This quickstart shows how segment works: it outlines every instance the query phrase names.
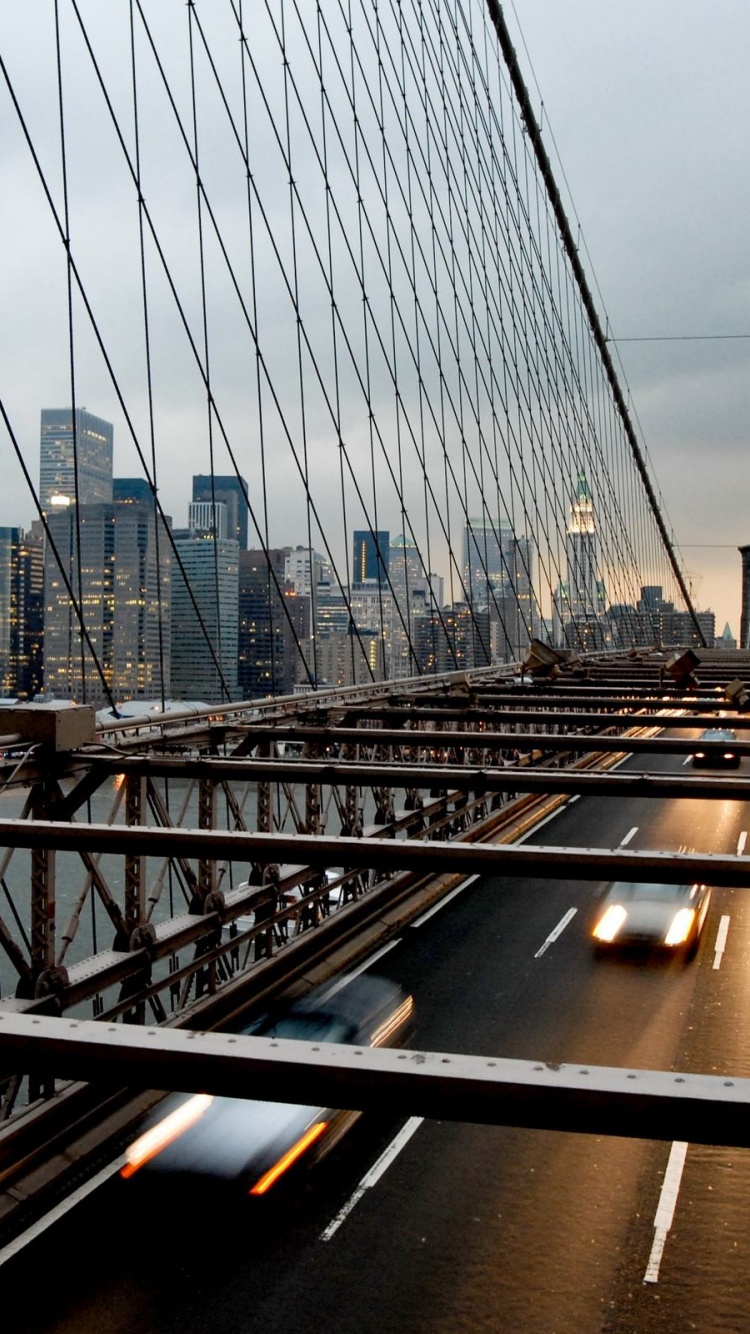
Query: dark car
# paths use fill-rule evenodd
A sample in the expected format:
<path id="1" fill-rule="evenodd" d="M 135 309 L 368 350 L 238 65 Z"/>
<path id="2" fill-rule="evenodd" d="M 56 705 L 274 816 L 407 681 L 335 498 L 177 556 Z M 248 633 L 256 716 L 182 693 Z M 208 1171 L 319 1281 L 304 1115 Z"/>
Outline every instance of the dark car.
<path id="1" fill-rule="evenodd" d="M 707 728 L 700 734 L 698 749 L 693 753 L 692 762 L 694 767 L 738 768 L 740 762 L 740 756 L 736 749 L 736 735 L 733 730 L 726 728 Z"/>
<path id="2" fill-rule="evenodd" d="M 592 933 L 597 950 L 603 952 L 606 948 L 634 947 L 684 952 L 686 957 L 693 957 L 704 925 L 711 895 L 710 888 L 701 884 L 674 884 L 614 881 L 606 889 Z"/>
<path id="3" fill-rule="evenodd" d="M 360 1116 L 360 1112 L 199 1094 L 173 1096 L 162 1102 L 145 1131 L 128 1150 L 121 1175 L 128 1178 L 147 1165 L 152 1170 L 239 1181 L 251 1195 L 264 1195 L 296 1162 L 319 1160 Z M 363 974 L 299 1000 L 281 1012 L 268 1015 L 241 1031 L 256 1036 L 373 1046 L 401 1046 L 410 1034 L 413 998 L 388 980 Z"/>

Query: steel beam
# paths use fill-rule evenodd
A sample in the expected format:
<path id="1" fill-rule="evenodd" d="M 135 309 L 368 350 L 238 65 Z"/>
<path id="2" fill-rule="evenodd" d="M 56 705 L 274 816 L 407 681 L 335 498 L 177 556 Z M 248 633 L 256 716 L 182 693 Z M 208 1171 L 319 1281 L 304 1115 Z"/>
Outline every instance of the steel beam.
<path id="1" fill-rule="evenodd" d="M 436 841 L 432 842 L 365 837 L 359 838 L 221 831 L 118 827 L 36 821 L 0 820 L 0 845 L 42 849 L 106 851 L 118 855 L 209 857 L 268 865 L 292 862 L 318 868 L 334 866 L 416 871 L 423 873 L 458 873 L 557 879 L 585 879 L 662 880 L 666 883 L 701 881 L 719 886 L 750 886 L 750 856 L 599 849 L 570 849 L 566 847 Z"/>
<path id="2" fill-rule="evenodd" d="M 0 1013 L 0 1063 L 9 1068 L 21 1066 L 43 1075 L 93 1081 L 123 1081 L 133 1088 L 151 1088 L 357 1109 L 364 1111 L 602 1135 L 748 1147 L 750 1143 L 750 1079 L 732 1076 L 665 1072 L 418 1051 L 367 1048 L 221 1033 L 195 1033 L 166 1028 L 136 1029 L 131 1026 Z"/>
<path id="3" fill-rule="evenodd" d="M 441 730 L 425 731 L 415 729 L 327 727 L 280 729 L 278 740 L 306 740 L 324 746 L 394 747 L 435 750 L 465 748 L 476 750 L 549 750 L 581 752 L 616 751 L 689 755 L 696 751 L 696 737 L 612 735 L 612 730 L 619 727 L 631 730 L 646 727 L 646 720 L 637 715 L 608 717 L 597 715 L 596 726 L 607 729 L 607 734 L 595 733 L 486 730 L 482 732 Z M 652 724 L 662 729 L 693 727 L 693 722 L 657 716 Z M 750 741 L 736 741 L 732 748 L 743 756 L 750 756 Z M 720 755 L 726 748 L 726 744 L 705 742 L 705 749 Z M 117 770 L 117 761 L 108 756 L 101 759 Z M 122 760 L 122 767 L 139 762 L 131 758 Z M 716 720 L 706 719 L 706 726 L 716 726 Z M 155 757 L 150 763 L 158 765 L 162 757 Z M 548 722 L 557 722 L 556 716 L 550 714 Z M 211 761 L 195 759 L 193 763 L 207 763 Z M 187 757 L 184 762 L 189 766 L 191 762 Z"/>
<path id="4" fill-rule="evenodd" d="M 750 778 L 743 775 L 719 776 L 592 772 L 569 768 L 546 768 L 542 765 L 493 767 L 397 763 L 290 760 L 173 760 L 159 758 L 124 761 L 119 767 L 125 770 L 146 771 L 151 778 L 181 775 L 211 777 L 215 783 L 256 781 L 261 786 L 271 782 L 327 785 L 347 788 L 347 792 L 368 787 L 388 787 L 416 791 L 439 786 L 463 791 L 503 791 L 545 793 L 578 793 L 592 795 L 731 800 L 747 800 L 750 795 Z M 624 745 L 606 752 L 618 754 Z"/>

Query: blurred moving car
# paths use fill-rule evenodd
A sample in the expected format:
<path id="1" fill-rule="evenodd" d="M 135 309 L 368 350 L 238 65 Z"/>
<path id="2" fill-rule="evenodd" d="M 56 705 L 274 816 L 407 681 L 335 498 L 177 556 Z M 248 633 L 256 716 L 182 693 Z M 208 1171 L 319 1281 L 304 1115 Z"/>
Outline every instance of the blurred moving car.
<path id="1" fill-rule="evenodd" d="M 253 1195 L 263 1195 L 298 1161 L 314 1162 L 323 1156 L 360 1116 L 361 1112 L 199 1094 L 174 1096 L 161 1103 L 147 1129 L 127 1151 L 121 1175 L 127 1179 L 147 1165 L 152 1170 L 238 1181 Z M 241 1030 L 254 1036 L 373 1046 L 402 1046 L 410 1034 L 414 1000 L 397 985 L 382 978 L 361 974 L 343 983 L 313 993 Z"/>
<path id="2" fill-rule="evenodd" d="M 596 949 L 602 951 L 608 947 L 660 948 L 668 951 L 682 950 L 687 958 L 694 956 L 704 924 L 711 896 L 710 888 L 701 884 L 673 884 L 614 881 L 607 887 L 592 933 Z"/>
<path id="3" fill-rule="evenodd" d="M 692 756 L 692 763 L 694 767 L 718 767 L 736 768 L 740 766 L 740 756 L 736 749 L 736 734 L 732 729 L 722 728 L 707 728 L 701 734 L 699 740 L 699 747 Z M 712 749 L 706 749 L 710 745 Z"/>

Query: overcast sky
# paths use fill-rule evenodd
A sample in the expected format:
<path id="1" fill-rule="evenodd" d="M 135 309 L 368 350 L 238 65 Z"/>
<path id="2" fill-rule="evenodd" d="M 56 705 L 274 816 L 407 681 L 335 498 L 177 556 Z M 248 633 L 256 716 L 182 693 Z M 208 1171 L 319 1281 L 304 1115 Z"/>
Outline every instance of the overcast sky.
<path id="1" fill-rule="evenodd" d="M 597 275 L 612 334 L 617 339 L 750 334 L 750 77 L 750 4 L 745 0 L 545 0 L 508 0 L 503 8 L 562 189 L 563 183 L 554 155 L 555 143 L 568 185 L 571 224 L 580 223 L 587 270 Z M 619 342 L 617 350 L 650 459 L 686 569 L 694 572 L 697 605 L 715 610 L 719 634 L 727 621 L 738 636 L 741 580 L 738 545 L 750 542 L 750 338 L 721 341 Z"/>
<path id="2" fill-rule="evenodd" d="M 653 473 L 698 606 L 715 610 L 719 634 L 726 622 L 739 631 L 740 565 L 737 545 L 750 541 L 747 434 L 750 341 L 715 337 L 750 333 L 746 139 L 750 122 L 750 2 L 744 0 L 531 0 L 508 0 L 504 9 L 574 229 L 581 226 L 581 253 L 614 339 L 683 339 L 615 343 Z M 150 427 L 145 396 L 138 240 L 133 188 L 70 5 L 61 5 L 73 249 L 95 296 L 97 317 L 120 381 L 138 385 L 127 400 L 136 431 L 148 455 Z M 3 248 L 3 395 L 33 478 L 38 479 L 39 408 L 70 403 L 65 272 L 59 238 L 6 90 L 0 86 L 0 155 L 7 188 L 0 192 L 0 242 Z M 207 471 L 205 392 L 148 239 L 153 380 L 158 395 L 155 428 L 165 465 L 158 482 L 168 512 L 184 524 L 191 473 Z M 0 43 L 59 212 L 62 203 L 52 0 L 33 0 L 29 8 L 0 0 Z M 167 114 L 158 134 L 142 132 L 140 147 L 147 205 L 157 214 L 172 266 L 185 275 L 179 295 L 200 346 L 201 318 L 199 270 L 182 262 L 196 253 L 195 187 L 176 128 Z M 206 248 L 211 330 L 221 329 L 221 356 L 213 355 L 212 371 L 231 438 L 247 434 L 247 396 L 255 381 L 254 350 L 210 233 Z M 204 63 L 199 94 L 203 116 L 201 170 L 246 283 L 247 181 Z M 122 477 L 141 471 L 112 387 L 77 297 L 75 319 L 78 403 L 115 422 L 115 472 Z M 131 155 L 134 149 L 130 95 L 128 5 L 83 4 Z M 300 524 L 290 531 L 290 487 L 302 485 L 288 452 L 271 448 L 267 457 L 267 502 L 255 466 L 252 495 L 272 543 L 308 540 Z M 295 347 L 263 280 L 275 260 L 257 225 L 256 290 L 264 350 L 280 383 L 297 374 Z M 188 128 L 190 117 L 186 6 L 163 0 L 146 6 Z M 339 455 L 323 406 L 308 394 L 306 447 L 311 473 L 337 487 Z M 216 48 L 230 64 L 226 84 L 235 116 L 241 108 L 237 38 L 229 6 L 208 4 L 194 11 L 227 32 Z M 19 468 L 4 468 L 0 523 L 27 525 L 34 512 Z M 308 253 L 299 250 L 299 288 L 313 314 L 328 322 L 330 302 Z M 142 106 L 166 109 L 164 94 L 139 28 L 139 98 Z M 252 58 L 281 69 L 265 5 L 252 10 Z M 351 452 L 367 451 L 367 415 L 342 392 L 343 432 Z M 323 234 L 310 153 L 294 151 L 295 177 Z M 268 234 L 292 271 L 284 173 L 282 206 L 268 217 Z M 336 49 L 346 40 L 339 5 L 324 10 L 331 29 L 327 71 L 334 101 Z M 278 149 L 253 161 L 260 188 L 265 170 L 278 172 Z M 341 528 L 362 525 L 362 510 L 351 502 Z M 249 115 L 256 135 L 265 115 L 257 95 Z M 287 439 L 272 412 L 265 419 L 270 438 Z M 368 484 L 381 499 L 387 490 L 373 468 Z M 395 532 L 403 521 L 395 508 L 385 521 Z M 394 191 L 395 226 L 406 227 Z M 281 80 L 273 118 L 282 123 Z M 299 422 L 290 414 L 289 433 L 299 440 Z M 213 138 L 212 107 L 223 132 Z M 223 454 L 215 471 L 233 471 Z M 359 116 L 368 108 L 360 90 Z"/>

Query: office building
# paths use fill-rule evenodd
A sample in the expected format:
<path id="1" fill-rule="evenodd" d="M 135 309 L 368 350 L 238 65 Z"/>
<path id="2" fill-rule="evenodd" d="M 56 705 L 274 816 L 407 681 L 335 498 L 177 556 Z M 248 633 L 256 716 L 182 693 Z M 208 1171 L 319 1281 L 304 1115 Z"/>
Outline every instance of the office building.
<path id="1" fill-rule="evenodd" d="M 490 665 L 494 652 L 498 649 L 496 629 L 492 625 L 488 610 L 472 610 L 465 602 L 427 613 L 418 622 L 416 628 L 416 644 L 417 656 L 421 670 L 426 673 L 443 673 L 469 670 Z"/>
<path id="2" fill-rule="evenodd" d="M 298 680 L 309 680 L 304 661 L 311 652 L 311 599 L 307 593 L 300 593 L 285 577 L 290 548 L 239 551 L 239 580 L 238 681 L 241 699 L 291 694 Z"/>
<path id="3" fill-rule="evenodd" d="M 210 704 L 239 699 L 238 668 L 239 546 L 236 540 L 218 538 L 186 529 L 173 532 L 177 559 L 173 567 L 172 590 L 172 656 L 171 660 L 172 698 L 201 701 Z"/>
<path id="4" fill-rule="evenodd" d="M 352 571 L 351 576 L 352 584 L 362 584 L 373 580 L 383 586 L 387 586 L 390 554 L 390 532 L 381 530 L 354 530 L 352 541 Z"/>
<path id="5" fill-rule="evenodd" d="M 499 516 L 495 518 L 484 517 L 469 518 L 464 530 L 463 541 L 463 570 L 464 596 L 469 605 L 477 608 L 487 606 L 493 594 L 501 594 L 509 579 L 505 548 L 513 538 L 513 529 L 507 518 Z"/>
<path id="6" fill-rule="evenodd" d="M 284 575 L 285 582 L 289 583 L 297 593 L 312 596 L 320 584 L 330 582 L 331 574 L 330 565 L 326 557 L 306 546 L 298 545 L 293 548 L 285 548 L 286 553 Z"/>
<path id="7" fill-rule="evenodd" d="M 570 517 L 567 530 L 567 549 L 569 604 L 570 619 L 585 621 L 598 616 L 599 608 L 597 565 L 597 539 L 593 500 L 585 475 L 581 473 L 578 477 L 576 491 L 571 502 Z"/>
<path id="8" fill-rule="evenodd" d="M 741 610 L 739 648 L 744 649 L 750 648 L 750 544 L 738 548 L 741 555 L 742 563 Z"/>
<path id="9" fill-rule="evenodd" d="M 44 544 L 43 531 L 20 531 L 17 566 L 18 649 L 15 690 L 19 697 L 32 699 L 43 691 L 44 599 Z"/>
<path id="10" fill-rule="evenodd" d="M 0 696 L 7 698 L 32 698 L 42 690 L 43 599 L 43 546 L 41 540 L 14 527 L 1 527 L 0 532 Z"/>
<path id="11" fill-rule="evenodd" d="M 248 543 L 248 487 L 245 479 L 237 475 L 221 475 L 202 474 L 193 476 L 192 502 L 203 502 L 222 503 L 226 506 L 227 516 L 226 537 L 238 541 L 240 551 L 247 549 Z"/>
<path id="12" fill-rule="evenodd" d="M 388 569 L 391 587 L 396 598 L 400 599 L 417 587 L 424 578 L 424 568 L 419 551 L 415 543 L 402 534 L 391 541 L 389 550 Z"/>
<path id="13" fill-rule="evenodd" d="M 42 409 L 40 437 L 40 504 L 45 513 L 51 510 L 59 498 L 82 505 L 112 501 L 113 435 L 112 424 L 82 409 Z"/>
<path id="14" fill-rule="evenodd" d="M 189 504 L 188 511 L 188 526 L 191 531 L 198 533 L 204 533 L 223 539 L 235 534 L 228 531 L 228 512 L 226 503 L 222 501 L 194 501 Z"/>
<path id="15" fill-rule="evenodd" d="M 392 594 L 374 578 L 353 585 L 349 594 L 352 636 L 361 646 L 355 650 L 355 656 L 363 654 L 373 673 L 371 680 L 389 679 L 391 675 L 392 659 L 392 630 L 394 619 L 394 600 Z"/>
<path id="16" fill-rule="evenodd" d="M 164 525 L 159 521 L 158 536 L 153 504 L 134 502 L 53 507 L 48 516 L 50 538 L 45 551 L 44 594 L 44 683 L 47 694 L 103 706 L 107 701 L 107 687 L 117 702 L 127 699 L 159 700 L 170 693 L 170 626 L 171 552 Z M 81 609 L 90 644 L 86 643 L 73 599 Z"/>
<path id="17" fill-rule="evenodd" d="M 503 515 L 493 519 L 471 518 L 464 530 L 464 554 L 463 577 L 468 605 L 476 612 L 487 610 L 493 627 L 493 661 L 514 661 L 522 658 L 535 631 L 538 615 L 533 586 L 535 547 L 531 538 L 516 535 L 512 525 Z"/>

